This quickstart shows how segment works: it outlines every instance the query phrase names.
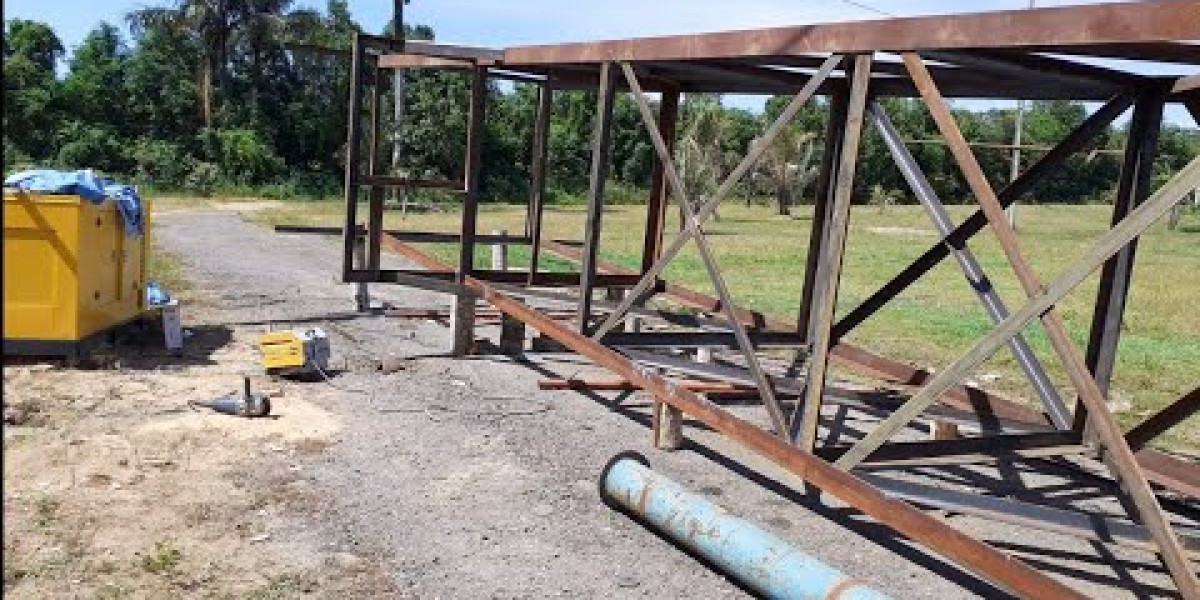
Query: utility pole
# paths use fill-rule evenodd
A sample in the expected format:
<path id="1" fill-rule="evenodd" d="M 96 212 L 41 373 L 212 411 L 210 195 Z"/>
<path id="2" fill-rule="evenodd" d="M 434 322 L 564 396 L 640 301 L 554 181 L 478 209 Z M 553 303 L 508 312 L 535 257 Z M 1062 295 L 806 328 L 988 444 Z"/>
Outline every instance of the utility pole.
<path id="1" fill-rule="evenodd" d="M 406 92 L 406 69 L 393 69 L 393 110 L 391 175 L 398 175 L 401 162 L 401 126 L 403 122 Z M 403 41 L 406 36 L 403 14 L 403 10 L 407 0 L 394 0 L 393 24 L 394 28 L 393 36 Z M 393 188 L 395 194 L 401 205 L 402 218 L 407 217 L 408 203 L 407 191 L 402 187 Z"/>
<path id="2" fill-rule="evenodd" d="M 1014 128 L 1013 146 L 1010 170 L 1010 181 L 1016 180 L 1020 175 L 1020 160 L 1025 103 L 1024 99 L 1018 99 L 1016 109 Z M 1014 201 L 1007 210 L 1008 219 L 1014 230 L 1017 229 L 1017 210 L 1018 202 Z M 1028 8 L 1034 8 L 1035 4 L 1035 0 L 1029 0 Z"/>

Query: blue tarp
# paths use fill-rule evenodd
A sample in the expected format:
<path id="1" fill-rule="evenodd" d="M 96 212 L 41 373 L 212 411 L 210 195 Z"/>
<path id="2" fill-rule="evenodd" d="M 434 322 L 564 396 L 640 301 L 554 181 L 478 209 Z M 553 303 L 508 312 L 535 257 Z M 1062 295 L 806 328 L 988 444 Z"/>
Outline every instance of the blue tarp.
<path id="1" fill-rule="evenodd" d="M 123 218 L 126 235 L 134 237 L 139 236 L 143 233 L 143 217 L 141 200 L 135 189 L 131 186 L 116 183 L 110 180 L 100 177 L 93 170 L 65 171 L 39 169 L 18 172 L 5 179 L 3 187 L 41 193 L 78 195 L 98 205 L 109 198 L 115 202 Z"/>

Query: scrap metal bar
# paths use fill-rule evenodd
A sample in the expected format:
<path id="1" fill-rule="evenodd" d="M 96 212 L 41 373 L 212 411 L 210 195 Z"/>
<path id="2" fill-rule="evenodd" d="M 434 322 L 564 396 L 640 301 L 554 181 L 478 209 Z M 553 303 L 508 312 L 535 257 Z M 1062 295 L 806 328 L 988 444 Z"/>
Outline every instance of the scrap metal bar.
<path id="1" fill-rule="evenodd" d="M 821 67 L 795 95 L 791 101 L 757 143 L 752 145 L 747 154 L 700 209 L 695 222 L 702 225 L 712 214 L 723 200 L 758 161 L 778 135 L 787 127 L 825 79 L 841 60 L 840 55 L 828 57 Z M 680 232 L 651 268 L 645 271 L 641 282 L 628 294 L 619 307 L 597 330 L 594 335 L 601 336 L 610 330 L 623 319 L 625 314 L 634 303 L 639 301 L 655 282 L 662 271 L 674 258 L 682 248 L 697 232 L 690 227 Z"/>
<path id="2" fill-rule="evenodd" d="M 607 334 L 601 341 L 609 346 L 626 347 L 700 348 L 707 347 L 737 348 L 737 337 L 731 332 L 695 331 L 670 331 L 668 332 L 615 332 Z M 757 347 L 771 347 L 782 348 L 803 346 L 807 343 L 804 334 L 792 331 L 764 330 L 747 331 L 750 341 Z"/>
<path id="3" fill-rule="evenodd" d="M 1112 381 L 1127 298 L 1131 282 L 1137 243 L 1136 238 L 1103 265 L 1086 354 L 1086 364 L 1101 392 L 1107 396 Z M 1139 98 L 1134 107 L 1111 221 L 1114 225 L 1124 218 L 1151 193 L 1153 167 L 1158 151 L 1158 139 L 1162 121 L 1164 104 L 1162 94 L 1149 90 Z M 1074 424 L 1081 431 L 1087 418 L 1087 407 L 1081 403 L 1077 408 Z"/>
<path id="4" fill-rule="evenodd" d="M 893 278 L 840 320 L 834 328 L 834 340 L 840 340 L 851 331 L 948 257 L 952 248 L 961 248 L 972 237 L 987 226 L 988 222 L 982 210 L 978 210 L 965 220 L 948 236 L 936 243 Z M 1020 176 L 999 192 L 998 197 L 1002 206 L 1007 207 L 1033 188 L 1043 177 L 1059 168 L 1064 161 L 1094 139 L 1101 133 L 1134 102 L 1134 96 L 1126 93 L 1114 97 L 1089 117 Z"/>
<path id="5" fill-rule="evenodd" d="M 616 84 L 615 65 L 606 61 L 601 67 L 598 97 L 591 149 L 591 167 L 589 179 L 589 199 L 586 216 L 583 256 L 581 264 L 582 278 L 580 282 L 579 325 L 581 333 L 587 334 L 590 326 L 596 271 L 596 263 L 601 234 L 605 187 L 609 169 L 612 126 Z"/>
<path id="6" fill-rule="evenodd" d="M 875 126 L 894 161 L 941 236 L 949 236 L 954 228 L 953 221 L 912 155 L 908 151 L 883 107 L 877 102 L 873 102 L 870 110 Z M 1070 428 L 1072 416 L 1037 357 L 1027 343 L 1022 335 L 1018 335 L 1010 342 L 1009 346 L 1019 366 L 1025 373 L 1035 391 L 1041 399 L 1053 423 L 1060 429 Z M 970 286 L 994 324 L 1003 321 L 1008 315 L 1008 310 L 992 283 L 968 247 L 964 244 L 951 250 Z"/>
<path id="7" fill-rule="evenodd" d="M 1133 450 L 1138 450 L 1163 433 L 1192 415 L 1200 411 L 1200 386 L 1140 423 L 1125 434 L 1126 441 Z"/>
<path id="8" fill-rule="evenodd" d="M 664 378 L 637 366 L 614 351 L 572 330 L 542 316 L 534 309 L 491 288 L 479 280 L 469 279 L 467 284 L 495 307 L 522 321 L 574 351 L 648 390 L 659 400 L 680 410 L 736 442 L 755 451 L 791 472 L 893 529 L 1016 595 L 1028 598 L 1070 598 L 1081 599 L 1086 597 L 1031 567 L 1019 559 L 967 535 L 938 519 L 925 514 L 905 501 L 890 497 L 852 474 L 840 470 L 812 455 L 798 450 L 781 439 L 741 419 L 694 393 L 674 387 Z"/>
<path id="9" fill-rule="evenodd" d="M 784 436 L 788 434 L 786 419 L 770 382 L 762 368 L 756 354 L 756 350 L 745 329 L 733 311 L 731 295 L 721 274 L 714 254 L 701 227 L 701 223 L 668 148 L 655 122 L 654 117 L 632 67 L 627 63 L 621 63 L 622 70 L 659 158 L 665 175 L 680 208 L 686 218 L 687 228 L 696 245 L 709 277 L 723 305 L 738 345 L 754 378 L 763 402 L 778 434 Z"/>
<path id="10" fill-rule="evenodd" d="M 854 57 L 852 81 L 832 200 L 824 228 L 825 241 L 815 281 L 819 284 L 818 293 L 815 297 L 808 331 L 812 348 L 808 363 L 805 394 L 796 442 L 803 451 L 812 452 L 816 446 L 822 399 L 824 395 L 831 348 L 834 343 L 831 333 L 835 312 L 847 235 L 861 133 L 864 120 L 871 75 L 872 54 L 863 54 Z"/>
<path id="11" fill-rule="evenodd" d="M 548 151 L 548 139 L 553 106 L 553 89 L 545 83 L 538 86 L 538 98 L 535 119 L 531 160 L 530 207 L 529 221 L 527 225 L 527 234 L 531 240 L 529 275 L 530 283 L 538 272 L 540 255 L 545 199 L 546 171 Z"/>
<path id="12" fill-rule="evenodd" d="M 987 336 L 952 367 L 942 372 L 903 409 L 895 413 L 860 441 L 836 463 L 840 468 L 850 469 L 942 392 L 938 388 L 958 381 L 995 351 L 997 344 L 1005 344 L 1036 316 L 1040 316 L 1053 347 L 1062 360 L 1082 402 L 1087 405 L 1092 414 L 1089 420 L 1105 450 L 1105 456 L 1137 508 L 1137 512 L 1158 543 L 1160 553 L 1183 597 L 1191 599 L 1200 598 L 1200 584 L 1164 514 L 1112 415 L 1107 409 L 1103 395 L 1088 372 L 1082 356 L 1067 333 L 1053 305 L 1088 274 L 1147 228 L 1181 198 L 1183 194 L 1161 194 L 1139 208 L 1112 230 L 1072 268 L 1049 288 L 1045 288 L 1021 252 L 1019 242 L 983 172 L 919 55 L 909 52 L 902 55 L 935 121 L 947 142 L 1030 300 L 1023 309 Z M 1200 169 L 1199 156 L 1181 172 L 1185 181 Z"/>

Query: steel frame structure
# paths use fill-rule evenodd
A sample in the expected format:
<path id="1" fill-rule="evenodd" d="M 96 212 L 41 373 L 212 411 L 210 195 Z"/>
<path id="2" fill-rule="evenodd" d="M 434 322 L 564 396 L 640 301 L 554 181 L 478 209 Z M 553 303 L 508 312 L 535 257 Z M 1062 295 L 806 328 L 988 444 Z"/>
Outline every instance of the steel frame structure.
<path id="1" fill-rule="evenodd" d="M 1200 409 L 1200 388 L 1125 433 L 1120 430 L 1106 402 L 1140 234 L 1200 183 L 1200 157 L 1152 194 L 1149 181 L 1164 105 L 1177 102 L 1200 114 L 1197 76 L 1157 76 L 1093 64 L 1092 56 L 1200 67 L 1200 1 L 1180 0 L 844 23 L 496 50 L 358 35 L 353 46 L 347 154 L 343 281 L 402 284 L 456 295 L 454 353 L 470 352 L 476 298 L 621 376 L 616 382 L 566 382 L 564 387 L 643 390 L 654 396 L 655 441 L 665 417 L 682 412 L 773 461 L 813 485 L 1016 596 L 1045 598 L 1082 597 L 1078 590 L 914 507 L 950 508 L 1024 526 L 1148 548 L 1158 553 L 1183 598 L 1200 599 L 1195 559 L 1200 543 L 1195 531 L 1177 531 L 1164 508 L 1164 494 L 1200 498 L 1200 466 L 1145 447 L 1151 439 Z M 705 223 L 807 101 L 818 94 L 830 96 L 830 108 L 798 323 L 785 322 L 736 306 L 705 235 Z M 1059 278 L 1044 283 L 1034 271 L 1003 211 L 1131 107 L 1133 113 L 1110 231 Z M 860 139 L 866 127 L 875 127 L 942 239 L 840 320 L 835 313 Z M 405 179 L 381 172 L 378 150 L 382 69 L 457 69 L 472 80 L 463 176 L 454 180 Z M 476 232 L 488 78 L 512 79 L 539 86 L 526 231 L 502 241 L 532 246 L 528 272 L 476 269 L 475 246 L 498 241 Z M 958 360 L 934 374 L 845 342 L 846 335 L 942 261 L 953 256 L 996 326 Z M 1078 454 L 1098 458 L 1118 485 L 1130 521 L 881 479 L 866 472 L 882 465 L 986 462 L 1014 456 L 1050 456 L 1081 478 L 1094 477 L 1079 462 L 1059 459 Z M 1105 104 L 1007 186 L 993 189 L 949 110 L 946 97 L 1095 100 Z M 793 100 L 713 194 L 694 203 L 674 163 L 673 142 L 681 92 L 788 94 Z M 630 271 L 598 259 L 615 96 L 630 93 L 656 150 L 640 270 Z M 584 238 L 581 247 L 542 238 L 547 141 L 555 90 L 595 90 L 598 98 Z M 928 110 L 981 208 L 960 224 L 952 221 L 875 98 L 888 95 L 917 97 Z M 460 234 L 384 231 L 383 190 L 390 186 L 447 188 L 463 197 Z M 1032 384 L 1043 410 L 1033 409 L 964 383 L 971 369 L 1007 346 Z M 1005 307 L 967 245 L 985 227 L 993 231 L 1028 298 L 1021 307 Z M 1054 305 L 1097 268 L 1102 278 L 1087 347 L 1081 350 L 1069 336 Z M 828 403 L 866 407 L 883 417 L 852 445 L 821 444 L 817 436 L 822 406 Z M 912 391 L 904 399 L 852 398 L 826 382 L 833 362 Z M 918 418 L 951 418 L 979 426 L 979 437 L 935 442 L 890 441 L 897 431 Z M 664 267 L 690 242 L 696 245 L 717 294 L 714 298 L 661 279 Z M 1072 399 L 1047 377 L 1042 362 L 1020 336 L 1031 321 L 1039 320 L 1070 379 Z M 806 350 L 803 378 L 768 372 L 759 351 L 774 345 Z M 736 350 L 742 368 L 690 362 L 649 349 L 718 347 Z M 718 406 L 719 394 L 750 396 L 761 400 L 771 427 L 762 428 Z M 699 331 L 657 332 L 616 331 L 628 319 L 665 319 Z M 458 267 L 443 264 L 412 244 L 433 241 L 460 243 Z M 529 306 L 522 296 L 573 303 L 575 321 Z M 686 227 L 664 245 L 665 212 L 671 199 L 679 204 Z M 543 273 L 538 260 L 546 252 L 578 263 L 577 273 Z M 700 317 L 666 313 L 645 306 L 655 295 L 702 312 Z M 382 269 L 379 254 L 386 249 L 415 261 L 420 270 Z M 596 301 L 596 289 L 620 289 L 619 301 Z M 647 98 L 647 91 L 660 94 L 657 112 Z M 791 398 L 796 409 L 789 415 L 783 397 Z M 668 378 L 662 369 L 695 379 Z M 365 224 L 358 216 L 365 198 Z"/>

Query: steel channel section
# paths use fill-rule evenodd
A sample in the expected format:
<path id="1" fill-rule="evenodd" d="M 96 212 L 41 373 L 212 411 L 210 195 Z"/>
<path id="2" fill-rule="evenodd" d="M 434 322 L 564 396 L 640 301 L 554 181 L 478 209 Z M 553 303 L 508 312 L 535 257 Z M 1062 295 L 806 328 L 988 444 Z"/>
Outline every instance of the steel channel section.
<path id="1" fill-rule="evenodd" d="M 367 244 L 368 252 L 366 269 L 377 272 L 380 268 L 380 233 L 383 227 L 384 199 L 382 186 L 370 185 L 368 192 L 368 240 Z M 381 81 L 382 69 L 372 66 L 372 99 L 370 113 L 371 127 L 367 174 L 369 179 L 378 176 L 379 156 L 379 136 L 382 113 L 382 92 Z"/>
<path id="2" fill-rule="evenodd" d="M 1056 297 L 1037 313 L 1082 402 L 1087 405 L 1091 414 L 1089 422 L 1103 446 L 1106 462 L 1123 483 L 1141 518 L 1154 535 L 1161 555 L 1184 598 L 1200 598 L 1200 585 L 1147 481 L 1140 471 L 1115 419 L 1105 404 L 1105 399 L 1084 363 L 1083 356 L 1067 333 L 1061 317 L 1054 307 Z M 1026 294 L 1031 298 L 1030 306 L 1049 297 L 1039 278 L 1025 258 L 1016 235 L 1002 207 L 941 94 L 918 53 L 904 52 L 903 59 L 929 111 L 947 143 Z M 915 415 L 903 410 L 896 413 L 864 438 L 837 463 L 841 468 L 851 468 Z M 1153 221 L 1138 227 L 1120 227 L 1140 221 L 1129 218 L 1109 232 L 1122 235 L 1109 235 L 1085 258 L 1092 258 L 1102 253 L 1105 260 L 1145 230 Z M 958 369 L 973 361 L 964 360 L 934 379 L 956 384 L 966 373 Z M 984 341 L 1000 340 L 1004 344 L 1027 323 L 1020 323 L 1012 335 L 989 335 Z M 1083 269 L 1085 275 L 1098 266 L 1083 260 L 1068 275 Z M 1175 204 L 1180 198 L 1167 197 L 1158 203 L 1164 210 Z M 972 352 L 978 352 L 989 345 L 979 344 Z M 932 388 L 932 384 L 917 395 L 922 397 Z M 1121 245 L 1114 248 L 1109 245 L 1118 241 Z M 1185 175 L 1190 171 L 1186 168 L 1180 174 Z M 992 332 L 998 334 L 1003 330 L 998 328 Z"/>
<path id="3" fill-rule="evenodd" d="M 854 56 L 851 88 L 833 193 L 824 232 L 825 241 L 815 280 L 820 286 L 814 300 L 810 329 L 812 349 L 808 364 L 803 410 L 798 439 L 793 438 L 802 450 L 811 452 L 815 449 L 820 415 L 832 345 L 831 330 L 834 320 L 843 260 L 848 232 L 850 212 L 859 147 L 871 77 L 872 54 Z"/>
<path id="4" fill-rule="evenodd" d="M 883 107 L 877 102 L 872 102 L 870 112 L 875 127 L 892 156 L 893 160 L 933 223 L 939 234 L 944 238 L 954 230 L 954 223 L 914 158 L 907 149 Z M 1071 425 L 1072 415 L 1048 376 L 1039 360 L 1022 336 L 1018 335 L 1010 342 L 1009 346 L 1017 363 L 1024 372 L 1043 403 L 1052 422 L 1060 429 L 1068 429 Z M 1009 316 L 1008 309 L 966 243 L 960 246 L 950 246 L 950 251 L 958 263 L 966 279 L 994 324 L 999 323 Z"/>
<path id="5" fill-rule="evenodd" d="M 672 480 L 650 469 L 639 455 L 619 454 L 605 466 L 599 481 L 600 492 L 606 503 L 627 512 L 679 544 L 694 552 L 762 597 L 774 600 L 813 600 L 825 598 L 848 600 L 885 600 L 889 597 L 846 575 L 796 548 L 787 541 L 749 520 L 738 517 L 701 495 L 687 490 Z"/>
<path id="6" fill-rule="evenodd" d="M 456 272 L 456 282 L 461 284 L 474 269 L 474 255 L 477 226 L 481 164 L 481 157 L 486 107 L 486 68 L 477 66 L 471 72 L 471 87 L 467 146 L 464 164 L 464 175 L 465 191 L 460 239 L 459 267 Z"/>
<path id="7" fill-rule="evenodd" d="M 752 450 L 884 524 L 1015 595 L 1026 598 L 1082 599 L 1086 597 L 1062 583 L 1037 571 L 1019 559 L 967 535 L 936 518 L 925 514 L 905 501 L 890 497 L 853 474 L 845 472 L 724 410 L 694 393 L 680 389 L 652 371 L 639 367 L 613 350 L 542 315 L 536 310 L 472 278 L 466 283 L 494 307 L 522 321 L 565 346 L 649 391 L 659 400 L 676 408 L 736 442 Z"/>
<path id="8" fill-rule="evenodd" d="M 650 190 L 650 197 L 647 206 L 647 217 L 641 269 L 642 274 L 647 272 L 658 258 L 661 250 L 665 226 L 669 190 L 666 184 L 661 160 L 654 154 Z M 674 150 L 676 128 L 680 95 L 679 90 L 663 91 L 660 98 L 657 126 L 672 155 Z"/>
<path id="9" fill-rule="evenodd" d="M 1112 544 L 1133 546 L 1154 551 L 1154 540 L 1147 529 L 1135 523 L 1077 511 L 1037 505 L 1026 502 L 979 493 L 953 490 L 892 479 L 864 473 L 862 479 L 893 496 L 924 506 L 978 516 L 1001 522 Z M 1185 547 L 1194 556 L 1200 556 L 1200 532 L 1194 531 L 1180 537 Z"/>
<path id="10" fill-rule="evenodd" d="M 581 265 L 580 295 L 578 320 L 581 333 L 587 334 L 590 327 L 598 249 L 600 245 L 605 186 L 609 168 L 612 126 L 615 99 L 616 67 L 613 63 L 606 62 L 601 67 L 597 107 L 591 147 L 591 165 L 589 179 L 589 199 L 586 216 L 583 258 Z"/>
<path id="11" fill-rule="evenodd" d="M 813 208 L 813 213 L 801 301 L 797 319 L 797 329 L 805 331 L 808 339 L 812 340 L 811 319 L 812 298 L 817 294 L 817 271 L 825 243 L 825 224 L 832 195 L 833 184 L 836 179 L 836 172 L 846 121 L 846 111 L 849 100 L 848 91 L 844 87 L 840 87 L 829 96 L 829 112 L 825 133 L 825 143 L 817 182 Z"/>
<path id="12" fill-rule="evenodd" d="M 1127 442 L 1134 451 L 1140 449 L 1167 430 L 1194 414 L 1200 411 L 1200 386 L 1143 421 L 1128 431 L 1125 436 Z"/>
<path id="13" fill-rule="evenodd" d="M 342 267 L 343 281 L 348 281 L 350 275 L 354 270 L 353 256 L 356 242 L 357 216 L 357 208 L 359 191 L 358 174 L 361 137 L 361 103 L 362 69 L 365 59 L 365 48 L 360 34 L 356 34 L 352 46 L 350 73 L 350 90 L 348 104 L 347 137 L 347 157 L 345 169 L 345 222 L 343 230 L 343 263 Z"/>
<path id="14" fill-rule="evenodd" d="M 538 272 L 539 266 L 545 198 L 545 187 L 547 171 L 548 139 L 553 106 L 553 90 L 548 84 L 544 83 L 538 86 L 538 98 L 536 110 L 531 159 L 530 211 L 527 234 L 531 241 L 529 276 L 530 285 Z"/>
<path id="15" fill-rule="evenodd" d="M 1086 354 L 1086 363 L 1102 394 L 1108 394 L 1113 375 L 1137 247 L 1136 238 L 1103 265 Z M 1141 96 L 1135 104 L 1112 218 L 1114 225 L 1124 218 L 1150 194 L 1154 162 L 1158 152 L 1158 141 L 1164 103 L 1161 93 L 1150 91 Z M 1081 404 L 1078 408 L 1074 424 L 1078 430 L 1085 425 L 1087 408 Z"/>

